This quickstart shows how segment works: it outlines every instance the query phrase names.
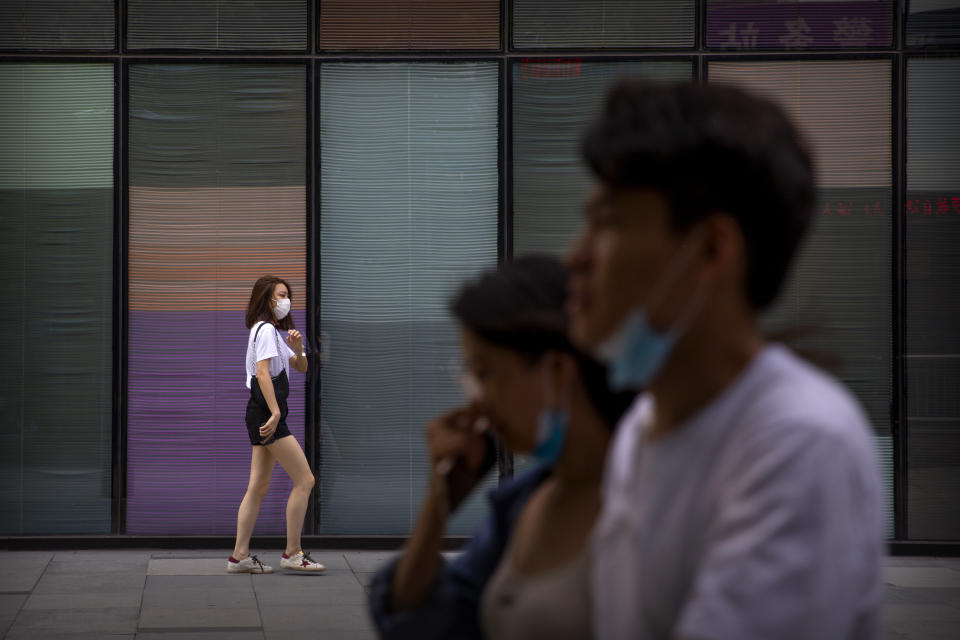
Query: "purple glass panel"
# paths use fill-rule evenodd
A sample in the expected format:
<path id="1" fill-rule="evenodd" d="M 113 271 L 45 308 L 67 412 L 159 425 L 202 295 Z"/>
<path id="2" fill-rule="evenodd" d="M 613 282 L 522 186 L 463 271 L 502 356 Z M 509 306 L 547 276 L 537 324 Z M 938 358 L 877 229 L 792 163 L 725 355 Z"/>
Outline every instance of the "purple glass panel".
<path id="1" fill-rule="evenodd" d="M 128 470 L 127 534 L 234 534 L 238 509 L 248 483 L 251 449 L 244 423 L 244 411 L 249 392 L 244 384 L 244 363 L 247 335 L 242 311 L 129 311 Z M 291 483 L 279 465 L 274 468 L 270 491 L 263 503 L 255 534 L 279 534 L 285 531 L 285 506 Z M 304 431 L 305 376 L 292 371 L 288 426 L 302 446 Z M 305 316 L 302 311 L 293 311 L 297 326 L 303 330 Z"/>
<path id="2" fill-rule="evenodd" d="M 889 47 L 892 42 L 893 0 L 852 0 L 809 2 L 779 2 L 767 0 L 708 0 L 707 47 L 715 49 L 800 49 Z"/>

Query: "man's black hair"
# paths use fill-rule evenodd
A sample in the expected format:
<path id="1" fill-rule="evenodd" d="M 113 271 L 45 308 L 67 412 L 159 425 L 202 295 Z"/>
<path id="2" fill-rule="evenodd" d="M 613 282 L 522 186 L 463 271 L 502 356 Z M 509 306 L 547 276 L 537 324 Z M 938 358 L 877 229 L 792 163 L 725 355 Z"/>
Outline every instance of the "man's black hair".
<path id="1" fill-rule="evenodd" d="M 747 276 L 745 286 L 748 299 L 757 310 L 768 306 L 777 295 L 797 247 L 809 224 L 816 199 L 812 161 L 796 130 L 779 106 L 735 88 L 717 85 L 667 84 L 622 80 L 611 89 L 599 117 L 587 128 L 581 144 L 581 153 L 596 175 L 610 188 L 648 187 L 664 195 L 670 203 L 673 227 L 681 232 L 713 212 L 729 213 L 739 222 L 745 241 Z"/>

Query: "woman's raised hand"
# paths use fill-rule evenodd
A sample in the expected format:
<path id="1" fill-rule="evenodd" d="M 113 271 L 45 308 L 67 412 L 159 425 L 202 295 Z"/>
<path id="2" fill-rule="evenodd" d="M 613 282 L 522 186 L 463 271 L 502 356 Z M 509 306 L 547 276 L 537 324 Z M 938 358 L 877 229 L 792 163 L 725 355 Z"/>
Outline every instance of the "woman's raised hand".
<path id="1" fill-rule="evenodd" d="M 298 355 L 302 352 L 303 348 L 302 336 L 300 332 L 294 329 L 290 329 L 286 338 L 287 345 L 291 348 L 291 350 Z"/>

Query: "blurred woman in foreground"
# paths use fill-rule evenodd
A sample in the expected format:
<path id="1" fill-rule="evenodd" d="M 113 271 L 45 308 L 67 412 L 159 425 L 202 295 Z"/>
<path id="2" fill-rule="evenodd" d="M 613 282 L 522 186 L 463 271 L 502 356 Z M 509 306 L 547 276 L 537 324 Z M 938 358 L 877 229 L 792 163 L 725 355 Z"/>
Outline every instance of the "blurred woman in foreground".
<path id="1" fill-rule="evenodd" d="M 431 484 L 410 539 L 398 557 L 376 575 L 371 594 L 371 608 L 382 638 L 549 638 L 553 640 L 590 637 L 588 538 L 601 505 L 600 490 L 605 451 L 613 428 L 634 397 L 632 393 L 612 393 L 607 386 L 606 369 L 571 346 L 566 331 L 567 274 L 558 260 L 534 256 L 521 258 L 466 285 L 450 306 L 461 327 L 461 342 L 472 405 L 435 418 L 427 427 L 427 440 L 434 469 Z M 449 513 L 478 482 L 492 459 L 492 445 L 484 433 L 489 426 L 509 450 L 532 454 L 539 464 L 490 492 L 490 513 L 455 562 L 445 563 L 440 553 Z"/>

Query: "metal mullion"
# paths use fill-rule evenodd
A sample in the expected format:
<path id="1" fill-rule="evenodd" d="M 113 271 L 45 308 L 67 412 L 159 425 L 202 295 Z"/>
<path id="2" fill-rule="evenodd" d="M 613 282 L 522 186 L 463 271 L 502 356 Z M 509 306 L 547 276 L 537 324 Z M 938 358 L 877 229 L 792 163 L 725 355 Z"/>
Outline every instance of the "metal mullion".
<path id="1" fill-rule="evenodd" d="M 498 139 L 499 150 L 498 171 L 500 175 L 501 190 L 500 197 L 500 210 L 498 218 L 498 263 L 503 263 L 513 259 L 513 184 L 512 169 L 513 163 L 512 154 L 512 85 L 513 63 L 503 59 L 499 64 L 500 69 L 499 98 L 499 128 Z"/>
<path id="2" fill-rule="evenodd" d="M 908 457 L 908 426 L 905 419 L 907 402 L 905 357 L 906 353 L 906 222 L 904 214 L 904 204 L 906 193 L 906 151 L 907 61 L 902 53 L 897 53 L 893 76 L 893 130 L 892 134 L 894 169 L 893 174 L 893 215 L 892 240 L 893 262 L 892 267 L 893 289 L 892 309 L 893 335 L 893 393 L 891 405 L 891 434 L 893 442 L 894 499 L 894 540 L 909 540 Z"/>
<path id="3" fill-rule="evenodd" d="M 310 125 L 312 129 L 310 157 L 313 163 L 313 173 L 310 177 L 311 187 L 316 186 L 313 190 L 313 243 L 312 250 L 314 261 L 312 272 L 316 276 L 309 291 L 314 295 L 315 303 L 311 305 L 315 333 L 312 337 L 316 355 L 316 378 L 312 392 L 316 403 L 314 410 L 316 445 L 312 460 L 318 476 L 322 477 L 321 465 L 323 458 L 323 378 L 319 372 L 324 363 L 322 357 L 330 346 L 323 341 L 323 320 L 321 303 L 323 290 L 322 235 L 323 220 L 321 166 L 323 162 L 320 137 L 320 101 L 322 88 L 320 78 L 321 61 L 315 56 L 310 62 L 313 102 L 313 114 Z M 314 530 L 319 531 L 324 512 L 319 490 L 314 490 Z"/>
<path id="4" fill-rule="evenodd" d="M 318 431 L 320 404 L 320 373 L 318 369 L 321 363 L 317 351 L 319 328 L 320 255 L 319 250 L 319 209 L 313 183 L 316 172 L 317 135 L 316 116 L 317 110 L 315 61 L 310 59 L 306 61 L 306 128 L 307 138 L 306 185 L 306 287 L 306 326 L 310 360 L 307 376 L 305 408 L 304 442 L 305 452 L 311 469 L 319 470 L 319 435 Z M 311 536 L 317 533 L 319 508 L 319 493 L 315 482 L 306 516 L 306 533 Z"/>
<path id="5" fill-rule="evenodd" d="M 707 13 L 707 0 L 698 0 L 695 4 L 695 47 L 698 53 L 694 61 L 694 81 L 700 85 L 706 83 L 706 63 L 704 56 L 706 49 Z"/>
<path id="6" fill-rule="evenodd" d="M 707 14 L 707 0 L 696 0 L 695 5 L 695 48 L 698 52 L 702 52 L 706 50 Z"/>
<path id="7" fill-rule="evenodd" d="M 321 13 L 321 5 L 322 0 L 309 0 L 307 9 L 308 31 L 308 45 L 306 49 L 308 56 L 315 56 L 319 50 L 319 41 L 318 24 Z"/>
<path id="8" fill-rule="evenodd" d="M 127 0 L 114 0 L 114 33 L 115 41 L 113 50 L 115 54 L 121 54 L 125 49 L 126 8 Z"/>
<path id="9" fill-rule="evenodd" d="M 128 146 L 129 134 L 128 114 L 129 110 L 129 68 L 118 59 L 114 61 L 116 85 L 115 94 L 115 132 L 114 151 L 115 155 L 114 190 L 113 318 L 113 398 L 112 443 L 113 463 L 111 469 L 111 507 L 112 532 L 122 534 L 126 533 L 128 445 L 128 413 L 129 347 L 128 343 L 129 327 L 129 313 L 127 299 L 129 276 L 128 254 L 129 198 Z"/>
<path id="10" fill-rule="evenodd" d="M 498 227 L 498 264 L 513 260 L 514 254 L 513 165 L 513 120 L 512 116 L 513 70 L 514 63 L 505 57 L 499 64 L 501 79 L 499 87 L 499 137 L 500 151 L 498 166 L 501 188 L 500 211 Z M 498 479 L 502 482 L 514 476 L 514 454 L 498 440 L 497 445 Z"/>
<path id="11" fill-rule="evenodd" d="M 512 47 L 512 12 L 513 0 L 501 0 L 500 5 L 500 34 L 501 40 L 500 52 L 504 54 L 508 53 Z"/>

